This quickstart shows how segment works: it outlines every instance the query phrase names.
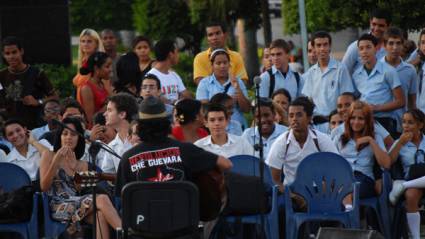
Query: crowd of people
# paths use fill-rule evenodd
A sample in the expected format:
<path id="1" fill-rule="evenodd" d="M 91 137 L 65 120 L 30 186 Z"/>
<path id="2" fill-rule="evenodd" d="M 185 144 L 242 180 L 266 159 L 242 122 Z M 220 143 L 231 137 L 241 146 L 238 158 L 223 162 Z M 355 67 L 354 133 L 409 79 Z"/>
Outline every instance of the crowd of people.
<path id="1" fill-rule="evenodd" d="M 221 171 L 229 170 L 233 165 L 228 158 L 237 155 L 259 155 L 259 138 L 262 137 L 264 161 L 270 168 L 274 182 L 283 193 L 283 186 L 294 181 L 297 167 L 304 157 L 316 152 L 333 152 L 341 155 L 351 164 L 356 180 L 360 182 L 360 199 L 379 195 L 381 188 L 380 169 L 389 169 L 399 163 L 404 177 L 395 181 L 389 199 L 394 205 L 403 194 L 406 201 L 407 221 L 412 238 L 420 239 L 420 221 L 419 204 L 425 188 L 425 139 L 423 133 L 425 125 L 425 98 L 422 94 L 425 71 L 425 29 L 420 33 L 417 49 L 412 48 L 402 29 L 391 26 L 391 13 L 378 9 L 370 13 L 370 30 L 348 46 L 341 62 L 331 56 L 332 36 L 326 31 L 312 33 L 308 45 L 308 60 L 311 67 L 302 72 L 291 63 L 291 45 L 283 39 L 276 39 L 263 49 L 258 102 L 248 95 L 251 86 L 241 54 L 226 47 L 227 30 L 225 24 L 214 22 L 208 25 L 205 30 L 208 48 L 195 56 L 193 66 L 193 80 L 197 87 L 195 93 L 188 90 L 180 76 L 173 69 L 179 62 L 179 50 L 173 40 L 160 39 L 154 45 L 148 37 L 139 36 L 134 39 L 131 50 L 123 55 L 117 52 L 118 39 L 114 32 L 107 29 L 98 34 L 95 30 L 85 29 L 79 34 L 78 71 L 70 84 L 75 86 L 75 97 L 60 98 L 44 71 L 24 62 L 24 47 L 17 37 L 10 36 L 2 39 L 2 54 L 7 67 L 0 71 L 0 113 L 3 133 L 0 137 L 0 162 L 15 163 L 25 170 L 39 190 L 49 194 L 52 217 L 57 220 L 69 222 L 68 233 L 80 233 L 80 222 L 92 223 L 92 202 L 96 199 L 98 210 L 98 234 L 109 239 L 109 228 L 121 228 L 121 219 L 107 195 L 101 193 L 94 199 L 72 180 L 76 172 L 89 170 L 94 164 L 103 171 L 117 175 L 112 196 L 120 197 L 122 188 L 130 181 L 150 181 L 189 180 L 192 174 L 217 168 Z M 89 148 L 92 141 L 101 141 L 115 151 L 117 157 L 101 149 L 95 160 L 90 160 Z M 352 202 L 346 199 L 344 206 L 349 210 Z M 252 114 L 253 122 L 248 122 L 246 114 Z"/>

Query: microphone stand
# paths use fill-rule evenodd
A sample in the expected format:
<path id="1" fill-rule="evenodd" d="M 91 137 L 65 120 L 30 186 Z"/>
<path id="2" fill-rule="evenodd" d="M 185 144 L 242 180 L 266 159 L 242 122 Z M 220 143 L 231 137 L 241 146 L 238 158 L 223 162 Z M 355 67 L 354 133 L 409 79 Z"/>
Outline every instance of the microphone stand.
<path id="1" fill-rule="evenodd" d="M 105 151 L 121 160 L 122 158 L 108 146 L 105 144 L 95 140 L 92 140 L 88 137 L 86 137 L 86 140 L 90 142 L 89 153 L 92 164 L 92 169 L 93 171 L 97 171 L 96 160 L 98 154 L 101 149 L 105 150 Z M 92 192 L 93 204 L 92 202 L 93 210 L 93 221 L 92 238 L 95 239 L 97 238 L 96 232 L 97 228 L 97 214 L 96 193 L 96 188 L 94 185 L 92 188 Z"/>
<path id="2" fill-rule="evenodd" d="M 261 80 L 254 80 L 255 84 L 255 93 L 256 103 L 255 107 L 257 108 L 258 116 L 258 120 L 257 127 L 259 134 L 259 143 L 254 145 L 254 149 L 259 152 L 259 168 L 260 178 L 261 182 L 264 182 L 264 152 L 263 145 L 264 147 L 263 140 L 262 128 L 261 115 L 261 108 L 259 103 L 260 101 L 260 84 Z M 262 230 L 261 233 L 264 233 L 264 228 L 265 224 L 264 220 L 264 216 L 262 212 L 260 212 L 261 216 L 260 218 L 261 220 L 261 226 Z M 260 210 L 263 204 L 263 196 L 260 201 Z"/>
<path id="3" fill-rule="evenodd" d="M 120 159 L 123 159 L 107 145 L 98 141 L 94 140 L 92 140 L 87 136 L 69 127 L 65 124 L 60 121 L 56 120 L 52 121 L 62 127 L 67 129 L 76 134 L 80 137 L 84 138 L 86 141 L 90 142 L 89 152 L 90 158 L 90 160 L 92 164 L 91 170 L 96 171 L 97 171 L 96 159 L 99 152 L 102 149 L 109 153 L 110 154 Z M 96 239 L 97 221 L 97 216 L 96 193 L 96 188 L 94 185 L 92 188 L 92 198 L 93 216 L 92 239 Z"/>

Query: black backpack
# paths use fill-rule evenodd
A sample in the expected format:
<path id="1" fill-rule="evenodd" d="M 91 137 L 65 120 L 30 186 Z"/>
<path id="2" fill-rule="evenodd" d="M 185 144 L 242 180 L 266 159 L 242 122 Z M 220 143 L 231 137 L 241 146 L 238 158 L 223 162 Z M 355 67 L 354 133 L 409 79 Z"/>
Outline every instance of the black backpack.
<path id="1" fill-rule="evenodd" d="M 0 223 L 16 223 L 26 221 L 30 219 L 32 213 L 33 201 L 33 197 L 35 190 L 33 186 L 24 186 L 22 187 L 10 192 L 4 192 L 0 189 Z"/>
<path id="2" fill-rule="evenodd" d="M 269 97 L 270 98 L 271 98 L 274 91 L 275 85 L 275 76 L 272 71 L 272 69 L 267 70 L 268 73 L 270 78 Z M 298 73 L 294 71 L 293 73 L 294 73 L 297 85 L 297 91 L 299 88 L 300 77 Z"/>

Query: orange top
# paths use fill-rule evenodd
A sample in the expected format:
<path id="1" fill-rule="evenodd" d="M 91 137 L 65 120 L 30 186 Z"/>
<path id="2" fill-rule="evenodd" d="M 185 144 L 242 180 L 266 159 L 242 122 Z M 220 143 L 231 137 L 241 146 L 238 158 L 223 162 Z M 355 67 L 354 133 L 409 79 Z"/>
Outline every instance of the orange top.
<path id="1" fill-rule="evenodd" d="M 81 75 L 79 72 L 73 79 L 73 84 L 77 90 L 76 94 L 77 100 L 78 102 L 82 102 L 81 96 L 80 93 L 81 86 L 85 84 L 90 79 L 90 75 Z"/>

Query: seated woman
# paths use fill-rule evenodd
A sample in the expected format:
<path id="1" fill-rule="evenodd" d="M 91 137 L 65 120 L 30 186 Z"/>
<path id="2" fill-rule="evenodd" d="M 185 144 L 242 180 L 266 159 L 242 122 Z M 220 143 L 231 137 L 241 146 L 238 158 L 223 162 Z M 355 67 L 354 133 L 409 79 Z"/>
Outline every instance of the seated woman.
<path id="1" fill-rule="evenodd" d="M 184 99 L 177 102 L 175 106 L 175 119 L 178 124 L 172 128 L 172 136 L 177 140 L 183 142 L 189 142 L 193 143 L 198 140 L 208 135 L 208 132 L 202 128 L 204 126 L 204 122 L 203 117 L 201 113 L 201 102 L 196 100 L 190 99 Z"/>
<path id="2" fill-rule="evenodd" d="M 83 134 L 84 131 L 79 121 L 73 118 L 64 118 L 63 123 L 71 129 L 61 128 L 57 132 L 54 147 L 54 152 L 44 153 L 40 165 L 40 187 L 43 192 L 47 192 L 50 198 L 50 206 L 53 218 L 60 221 L 69 222 L 68 231 L 71 234 L 81 230 L 80 223 L 83 220 L 89 223 L 93 222 L 92 201 L 92 194 L 80 194 L 80 188 L 73 182 L 73 177 L 76 172 L 89 170 L 89 164 L 85 161 L 78 160 L 83 156 L 85 145 L 84 138 L 80 137 L 76 132 Z M 96 196 L 97 211 L 97 238 L 109 238 L 109 224 L 113 229 L 121 227 L 121 220 L 117 212 L 113 206 L 108 196 L 100 194 Z"/>
<path id="3" fill-rule="evenodd" d="M 17 119 L 8 119 L 4 124 L 3 129 L 3 133 L 8 141 L 13 145 L 13 148 L 5 158 L 0 157 L 0 162 L 4 162 L 16 164 L 26 171 L 34 185 L 38 185 L 37 178 L 37 172 L 39 168 L 40 162 L 43 152 L 48 151 L 49 143 L 45 140 L 38 141 L 34 139 L 33 135 L 31 133 L 21 121 Z"/>
<path id="4" fill-rule="evenodd" d="M 381 167 L 388 168 L 391 166 L 391 160 L 385 149 L 384 139 L 374 132 L 373 113 L 371 108 L 367 103 L 360 101 L 356 101 L 351 104 L 348 116 L 344 123 L 345 131 L 341 134 L 333 139 L 341 155 L 351 164 L 356 181 L 360 182 L 360 198 L 366 198 L 375 196 L 375 179 L 373 169 L 376 161 Z"/>
<path id="5" fill-rule="evenodd" d="M 420 238 L 420 222 L 419 203 L 424 194 L 425 184 L 425 173 L 419 168 L 413 169 L 417 165 L 424 164 L 425 148 L 425 138 L 423 134 L 423 130 L 425 125 L 425 115 L 421 110 L 413 109 L 403 113 L 402 124 L 403 132 L 399 139 L 394 144 L 390 152 L 391 159 L 395 162 L 399 158 L 403 167 L 404 174 L 407 181 L 401 180 L 396 180 L 393 185 L 393 189 L 389 195 L 390 203 L 395 204 L 400 196 L 404 194 L 406 201 L 407 220 L 409 229 L 413 238 L 415 239 Z"/>
<path id="6" fill-rule="evenodd" d="M 103 109 L 106 100 L 109 94 L 105 87 L 104 81 L 109 81 L 110 76 L 112 72 L 112 60 L 106 53 L 100 52 L 95 52 L 89 57 L 86 65 L 80 68 L 80 74 L 90 76 L 88 80 L 81 84 L 79 88 L 80 95 L 79 102 L 82 106 L 86 114 L 89 125 L 91 129 L 92 123 L 93 115 Z"/>

